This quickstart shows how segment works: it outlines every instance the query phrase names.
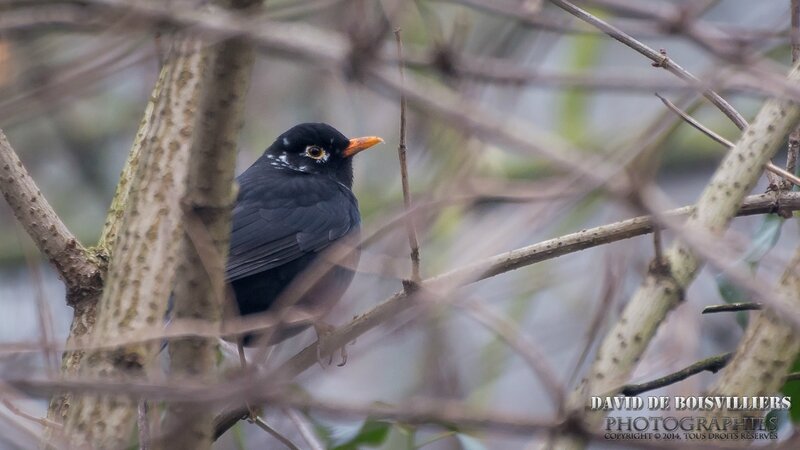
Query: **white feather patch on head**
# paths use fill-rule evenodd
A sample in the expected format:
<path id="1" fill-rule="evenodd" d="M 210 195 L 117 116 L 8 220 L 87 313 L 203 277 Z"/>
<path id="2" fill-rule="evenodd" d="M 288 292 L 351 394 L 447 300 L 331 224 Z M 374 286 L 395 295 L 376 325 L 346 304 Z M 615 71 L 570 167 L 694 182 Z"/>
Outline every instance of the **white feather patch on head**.
<path id="1" fill-rule="evenodd" d="M 290 140 L 288 138 L 284 137 L 282 140 L 283 145 L 287 147 L 290 145 Z"/>

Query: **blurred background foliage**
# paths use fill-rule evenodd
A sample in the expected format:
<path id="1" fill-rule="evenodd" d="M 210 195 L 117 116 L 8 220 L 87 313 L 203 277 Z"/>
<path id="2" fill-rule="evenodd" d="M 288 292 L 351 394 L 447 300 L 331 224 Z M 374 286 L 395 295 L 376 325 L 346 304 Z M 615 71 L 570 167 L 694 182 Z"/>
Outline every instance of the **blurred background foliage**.
<path id="1" fill-rule="evenodd" d="M 151 34 L 131 32 L 110 25 L 77 31 L 57 28 L 0 34 L 0 125 L 56 211 L 85 244 L 96 242 L 121 169 L 158 72 L 158 44 Z M 409 169 L 415 202 L 442 201 L 422 212 L 417 220 L 422 246 L 423 276 L 432 276 L 478 259 L 555 236 L 631 216 L 638 212 L 600 192 L 569 190 L 569 177 L 536 156 L 522 156 L 484 143 L 419 111 L 411 111 L 409 123 Z M 390 403 L 414 396 L 465 399 L 472 405 L 547 417 L 555 412 L 543 387 L 516 355 L 494 335 L 454 309 L 442 306 L 430 309 L 422 321 L 403 316 L 358 341 L 345 368 L 312 369 L 298 379 L 299 387 L 323 399 Z M 250 165 L 280 132 L 299 122 L 325 121 L 351 136 L 370 134 L 384 136 L 387 145 L 358 156 L 355 186 L 367 232 L 374 231 L 403 211 L 397 157 L 399 108 L 397 100 L 351 83 L 346 78 L 284 56 L 260 54 L 255 67 L 240 144 L 239 170 Z M 457 295 L 480 300 L 519 325 L 548 356 L 550 365 L 568 381 L 580 370 L 593 318 L 613 317 L 641 279 L 653 252 L 650 238 L 639 238 L 585 251 L 511 272 L 457 291 Z M 574 35 L 540 29 L 452 1 L 419 0 L 408 4 L 397 21 L 409 52 L 438 52 L 442 58 L 493 57 L 541 72 L 609 78 L 620 75 L 669 84 L 676 79 L 624 46 L 596 33 Z M 560 89 L 544 84 L 496 84 L 414 65 L 413 75 L 435 79 L 490 108 L 530 121 L 589 152 L 607 154 L 624 147 L 635 147 L 654 121 L 674 121 L 650 89 Z M 35 298 L 44 298 L 52 314 L 56 342 L 63 342 L 71 315 L 63 300 L 63 289 L 2 202 L 0 206 L 0 344 L 34 341 L 41 335 Z M 672 314 L 634 376 L 636 380 L 649 379 L 682 367 L 702 357 L 733 349 L 741 332 L 734 315 L 699 316 L 703 306 L 722 302 L 713 270 L 706 269 L 689 291 L 686 304 Z M 525 440 L 494 435 L 467 436 L 460 431 L 379 422 L 313 420 L 331 447 L 346 449 L 374 445 L 385 448 L 519 448 Z M 662 156 L 656 180 L 677 205 L 693 203 L 725 149 L 688 126 L 677 122 L 653 147 Z M 395 292 L 408 272 L 407 249 L 403 227 L 395 227 L 379 236 L 365 251 L 357 279 L 331 320 L 339 325 Z M 386 20 L 387 2 L 362 0 L 340 1 L 267 1 L 268 16 L 282 20 L 298 20 L 349 34 Z M 788 2 L 727 1 L 711 3 L 704 20 L 749 29 L 788 29 Z M 702 75 L 720 63 L 713 55 L 679 35 L 654 33 L 641 39 L 654 48 L 668 48 L 669 56 L 692 72 Z M 733 141 L 739 130 L 707 102 L 691 100 L 694 117 Z M 218 448 L 260 448 L 272 438 L 245 424 L 219 441 Z M 788 221 L 768 250 L 774 268 L 798 243 L 796 221 Z M 0 354 L 0 372 L 40 371 L 44 363 L 31 355 Z M 784 66 L 790 59 L 786 39 L 765 39 L 757 48 Z M 737 92 L 724 95 L 749 119 L 762 100 L 752 93 Z M 654 394 L 699 392 L 709 378 L 703 374 Z M 762 218 L 736 219 L 732 229 L 746 237 L 756 233 Z M 277 361 L 309 343 L 314 335 L 305 334 L 277 350 Z M 540 14 L 565 25 L 576 21 L 546 5 Z M 587 2 L 600 17 L 615 19 L 600 3 Z M 268 416 L 277 428 L 286 426 L 279 410 Z M 43 411 L 44 401 L 23 404 L 31 411 Z M 455 196 L 482 195 L 480 201 L 454 201 Z M 685 94 L 669 90 L 661 93 L 675 100 Z M 382 45 L 393 49 L 390 35 Z M 764 192 L 764 180 L 753 192 Z"/>

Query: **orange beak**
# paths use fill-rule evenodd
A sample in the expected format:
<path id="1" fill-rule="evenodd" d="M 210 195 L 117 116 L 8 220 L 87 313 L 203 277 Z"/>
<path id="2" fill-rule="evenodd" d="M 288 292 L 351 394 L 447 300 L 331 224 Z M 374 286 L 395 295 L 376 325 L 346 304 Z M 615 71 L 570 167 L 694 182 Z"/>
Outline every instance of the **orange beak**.
<path id="1" fill-rule="evenodd" d="M 343 155 L 346 157 L 351 157 L 358 153 L 384 141 L 382 138 L 375 136 L 369 136 L 363 137 L 350 139 L 348 147 L 344 150 Z"/>

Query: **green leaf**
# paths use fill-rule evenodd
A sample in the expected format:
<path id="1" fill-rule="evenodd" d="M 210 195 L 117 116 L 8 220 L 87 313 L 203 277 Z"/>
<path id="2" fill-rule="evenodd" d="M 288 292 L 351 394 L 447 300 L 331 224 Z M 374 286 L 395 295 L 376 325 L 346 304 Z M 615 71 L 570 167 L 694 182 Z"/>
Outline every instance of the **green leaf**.
<path id="1" fill-rule="evenodd" d="M 386 439 L 393 424 L 385 421 L 378 421 L 366 420 L 356 435 L 351 439 L 343 444 L 334 447 L 334 450 L 357 450 L 364 447 L 376 447 L 382 445 Z"/>
<path id="2" fill-rule="evenodd" d="M 734 284 L 723 274 L 719 274 L 717 277 L 717 287 L 720 295 L 726 303 L 741 303 L 750 301 L 750 297 L 744 291 Z"/>
<path id="3" fill-rule="evenodd" d="M 586 90 L 578 88 L 564 89 L 559 107 L 557 125 L 559 129 L 560 135 L 579 145 L 585 142 L 590 131 L 589 127 L 590 123 L 588 113 L 591 109 L 590 105 L 592 97 L 587 94 Z M 572 48 L 569 56 L 570 60 L 568 64 L 571 70 L 579 73 L 588 71 L 597 65 L 600 58 L 600 50 L 604 41 L 598 35 L 588 34 L 586 35 L 578 35 L 568 38 Z"/>
<path id="4" fill-rule="evenodd" d="M 776 214 L 768 214 L 763 217 L 760 227 L 756 232 L 745 256 L 744 260 L 752 265 L 758 264 L 763 257 L 776 245 L 780 236 L 781 228 L 786 219 Z"/>
<path id="5" fill-rule="evenodd" d="M 775 409 L 768 412 L 764 420 L 765 429 L 771 432 L 775 432 L 788 420 L 788 413 L 784 410 Z M 772 418 L 775 418 L 775 425 L 773 426 L 770 425 Z"/>
<path id="6" fill-rule="evenodd" d="M 773 248 L 774 248 L 780 237 L 780 233 L 785 219 L 775 214 L 767 214 L 763 218 L 758 230 L 753 235 L 753 239 L 740 263 L 747 266 L 754 274 L 762 258 Z M 751 301 L 750 296 L 743 290 L 733 283 L 724 275 L 724 274 L 720 274 L 716 277 L 718 290 L 724 301 L 728 303 L 738 303 Z M 746 327 L 749 315 L 743 311 L 736 312 L 736 320 L 742 328 Z"/>
<path id="7" fill-rule="evenodd" d="M 243 422 L 239 421 L 233 428 L 233 436 L 235 445 L 238 450 L 244 450 L 247 448 L 245 435 L 244 431 Z"/>

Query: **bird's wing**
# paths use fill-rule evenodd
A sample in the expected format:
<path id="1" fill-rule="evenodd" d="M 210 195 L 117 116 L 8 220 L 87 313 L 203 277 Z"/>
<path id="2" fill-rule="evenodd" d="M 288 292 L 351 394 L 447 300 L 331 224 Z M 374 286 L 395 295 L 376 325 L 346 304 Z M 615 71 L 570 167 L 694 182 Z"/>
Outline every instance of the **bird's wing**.
<path id="1" fill-rule="evenodd" d="M 251 189 L 239 198 L 233 212 L 230 251 L 226 271 L 227 281 L 233 281 L 280 266 L 311 252 L 320 252 L 337 239 L 358 228 L 360 220 L 355 199 L 350 191 L 337 183 L 335 186 L 328 184 L 321 189 L 292 192 L 291 185 L 285 185 L 272 189 Z"/>

